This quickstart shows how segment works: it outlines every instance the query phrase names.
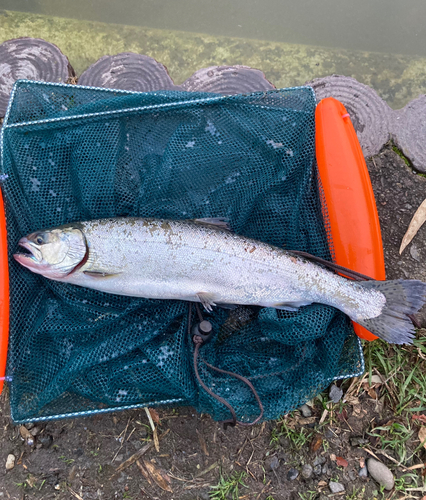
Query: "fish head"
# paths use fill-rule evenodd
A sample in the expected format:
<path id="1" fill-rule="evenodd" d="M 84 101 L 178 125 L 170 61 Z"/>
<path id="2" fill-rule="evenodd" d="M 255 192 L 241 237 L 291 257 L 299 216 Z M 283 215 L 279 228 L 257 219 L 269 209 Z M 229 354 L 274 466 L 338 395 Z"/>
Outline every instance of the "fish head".
<path id="1" fill-rule="evenodd" d="M 18 244 L 27 251 L 18 253 L 13 255 L 16 261 L 33 272 L 49 278 L 58 280 L 65 277 L 87 258 L 87 243 L 83 233 L 80 229 L 73 227 L 67 227 L 48 230 L 43 230 L 32 233 L 25 237 L 21 238 Z"/>

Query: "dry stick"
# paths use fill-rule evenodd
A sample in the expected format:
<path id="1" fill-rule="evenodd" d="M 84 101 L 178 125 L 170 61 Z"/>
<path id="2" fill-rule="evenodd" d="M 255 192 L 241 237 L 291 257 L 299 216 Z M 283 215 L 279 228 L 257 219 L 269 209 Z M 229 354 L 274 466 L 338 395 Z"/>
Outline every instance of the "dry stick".
<path id="1" fill-rule="evenodd" d="M 119 439 L 123 433 L 124 431 L 124 438 L 123 436 L 121 443 L 120 441 L 120 446 L 113 458 L 111 462 L 112 464 L 123 446 L 125 439 L 128 427 L 131 419 L 129 418 L 126 426 L 123 432 L 121 434 L 120 432 Z"/>
<path id="2" fill-rule="evenodd" d="M 259 500 L 260 497 L 269 486 L 271 484 L 271 480 L 269 480 L 269 481 L 264 487 L 261 492 L 257 495 L 256 500 Z"/>
<path id="3" fill-rule="evenodd" d="M 377 369 L 375 367 L 373 368 L 375 372 L 379 377 L 382 381 L 382 382 L 385 386 L 387 388 L 388 392 L 393 400 L 393 401 L 396 406 L 397 402 L 396 398 L 393 392 L 388 385 L 387 382 Z"/>
<path id="4" fill-rule="evenodd" d="M 414 470 L 424 468 L 426 467 L 426 464 L 424 463 L 422 464 L 417 464 L 407 468 L 407 470 Z"/>
<path id="5" fill-rule="evenodd" d="M 399 467 L 405 472 L 408 470 L 405 466 L 402 465 L 402 463 L 396 460 L 388 455 L 383 451 L 378 449 L 375 449 L 376 452 L 384 456 L 394 463 Z M 364 448 L 366 451 L 374 455 L 375 456 L 373 453 L 366 448 Z"/>
<path id="6" fill-rule="evenodd" d="M 79 500 L 85 500 L 82 497 L 68 486 L 68 490 L 73 496 Z"/>
<path id="7" fill-rule="evenodd" d="M 202 434 L 197 428 L 196 431 L 196 432 L 198 436 L 201 448 L 204 454 L 204 455 L 209 456 L 209 451 L 208 453 L 206 442 L 203 435 Z"/>
<path id="8" fill-rule="evenodd" d="M 377 458 L 377 454 L 376 456 L 372 451 L 367 448 L 363 448 L 363 450 L 364 450 L 368 453 L 370 454 L 379 461 L 382 462 L 378 456 Z"/>
<path id="9" fill-rule="evenodd" d="M 118 466 L 114 473 L 113 474 L 110 478 L 111 481 L 118 473 L 122 471 L 126 468 L 131 465 L 137 460 L 143 456 L 153 445 L 153 442 L 149 442 L 151 443 L 148 443 L 142 448 L 124 462 Z M 162 440 L 170 431 L 170 429 L 167 429 L 160 437 L 159 435 L 159 440 Z"/>
<path id="10" fill-rule="evenodd" d="M 345 398 L 349 396 L 351 396 L 351 392 L 353 388 L 356 384 L 357 380 L 358 382 L 358 377 L 353 377 L 350 385 L 347 391 L 346 390 Z"/>
<path id="11" fill-rule="evenodd" d="M 159 451 L 159 442 L 158 437 L 157 430 L 152 419 L 150 412 L 148 407 L 144 407 L 146 413 L 152 430 L 153 432 L 153 436 L 155 448 L 158 453 Z"/>
<path id="12" fill-rule="evenodd" d="M 202 471 L 198 473 L 194 476 L 194 478 L 198 478 L 206 474 L 212 470 L 219 466 L 219 461 L 215 462 L 208 467 Z"/>

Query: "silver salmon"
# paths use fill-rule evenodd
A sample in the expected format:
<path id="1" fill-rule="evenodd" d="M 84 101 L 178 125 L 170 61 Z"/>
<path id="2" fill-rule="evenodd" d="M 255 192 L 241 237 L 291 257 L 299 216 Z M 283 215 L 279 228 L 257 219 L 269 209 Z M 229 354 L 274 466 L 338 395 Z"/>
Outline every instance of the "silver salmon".
<path id="1" fill-rule="evenodd" d="M 174 299 L 199 302 L 209 311 L 216 305 L 232 304 L 253 305 L 293 311 L 312 303 L 320 303 L 335 307 L 379 337 L 391 343 L 411 343 L 415 333 L 413 325 L 407 315 L 417 312 L 426 300 L 426 284 L 416 280 L 354 282 L 292 253 L 265 243 L 234 234 L 228 230 L 221 219 L 167 220 L 128 217 L 104 219 L 74 223 L 55 228 L 35 232 L 21 239 L 18 244 L 27 250 L 13 256 L 18 262 L 32 271 L 51 279 L 114 294 L 157 299 Z"/>

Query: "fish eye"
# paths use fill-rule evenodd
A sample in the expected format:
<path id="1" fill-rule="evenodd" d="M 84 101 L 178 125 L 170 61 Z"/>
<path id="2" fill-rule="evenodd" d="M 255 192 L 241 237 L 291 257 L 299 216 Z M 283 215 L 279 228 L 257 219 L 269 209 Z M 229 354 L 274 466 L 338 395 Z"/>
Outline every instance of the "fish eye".
<path id="1" fill-rule="evenodd" d="M 40 235 L 36 237 L 36 243 L 40 245 L 44 243 L 44 240 L 42 236 Z"/>

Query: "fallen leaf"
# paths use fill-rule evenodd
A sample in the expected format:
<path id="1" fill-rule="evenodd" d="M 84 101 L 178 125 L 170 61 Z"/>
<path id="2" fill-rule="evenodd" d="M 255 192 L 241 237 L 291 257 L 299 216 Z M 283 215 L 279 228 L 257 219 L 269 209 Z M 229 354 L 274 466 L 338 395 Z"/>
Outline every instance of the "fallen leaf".
<path id="1" fill-rule="evenodd" d="M 151 478 L 148 472 L 145 467 L 140 461 L 141 460 L 136 460 L 136 463 L 142 474 L 149 484 L 152 486 L 152 483 Z"/>
<path id="2" fill-rule="evenodd" d="M 362 456 L 359 460 L 360 468 L 364 468 L 365 466 L 365 460 Z"/>
<path id="3" fill-rule="evenodd" d="M 381 377 L 378 375 L 372 375 L 371 380 L 371 384 L 374 385 L 372 384 L 382 385 L 383 381 Z"/>
<path id="4" fill-rule="evenodd" d="M 312 453 L 315 453 L 321 446 L 323 442 L 323 438 L 320 434 L 316 434 L 312 440 L 310 445 L 310 449 Z"/>
<path id="5" fill-rule="evenodd" d="M 376 399 L 377 395 L 375 390 L 373 386 L 369 386 L 369 384 L 368 383 L 364 383 L 363 386 L 364 389 L 369 395 L 372 399 Z"/>
<path id="6" fill-rule="evenodd" d="M 352 405 L 359 405 L 360 403 L 358 397 L 350 396 L 349 397 L 345 397 L 345 402 Z"/>
<path id="7" fill-rule="evenodd" d="M 157 424 L 161 423 L 160 422 L 160 418 L 158 413 L 155 409 L 151 408 L 149 408 L 149 412 L 153 421 Z"/>
<path id="8" fill-rule="evenodd" d="M 334 454 L 330 454 L 330 460 L 332 461 L 336 461 L 337 459 L 336 455 Z"/>
<path id="9" fill-rule="evenodd" d="M 412 418 L 414 420 L 418 420 L 423 423 L 426 423 L 426 415 L 422 415 L 424 414 L 420 415 L 413 415 Z"/>
<path id="10" fill-rule="evenodd" d="M 154 481 L 159 487 L 165 491 L 172 492 L 171 484 L 171 480 L 167 473 L 162 469 L 154 466 L 153 462 L 143 460 L 145 467 L 151 476 Z"/>
<path id="11" fill-rule="evenodd" d="M 319 488 L 323 488 L 327 486 L 327 482 L 322 480 L 320 482 L 319 480 L 318 486 Z"/>
<path id="12" fill-rule="evenodd" d="M 352 406 L 353 412 L 356 414 L 354 415 L 359 415 L 361 412 L 361 406 L 360 404 L 356 405 L 355 404 Z"/>
<path id="13" fill-rule="evenodd" d="M 206 442 L 203 435 L 202 434 L 197 428 L 196 430 L 202 451 L 203 451 L 204 455 L 209 456 L 209 451 L 208 453 Z"/>
<path id="14" fill-rule="evenodd" d="M 340 457 L 336 457 L 336 462 L 337 466 L 346 467 L 348 466 L 348 462 L 342 457 L 338 456 Z"/>
<path id="15" fill-rule="evenodd" d="M 299 425 L 308 425 L 316 422 L 316 417 L 314 416 L 310 417 L 297 417 L 297 421 Z"/>
<path id="16" fill-rule="evenodd" d="M 21 425 L 19 429 L 21 437 L 26 440 L 33 437 L 27 428 L 23 425 Z"/>
<path id="17" fill-rule="evenodd" d="M 424 426 L 422 426 L 419 430 L 418 435 L 419 439 L 425 449 L 426 447 L 426 427 Z"/>
<path id="18" fill-rule="evenodd" d="M 400 246 L 399 253 L 401 254 L 417 233 L 425 221 L 426 219 L 426 198 L 419 207 L 415 213 L 403 238 Z"/>

